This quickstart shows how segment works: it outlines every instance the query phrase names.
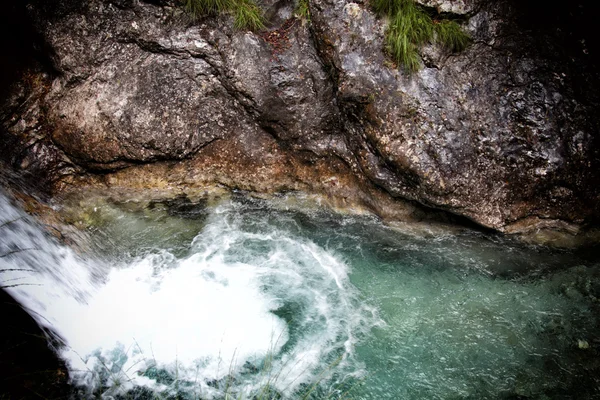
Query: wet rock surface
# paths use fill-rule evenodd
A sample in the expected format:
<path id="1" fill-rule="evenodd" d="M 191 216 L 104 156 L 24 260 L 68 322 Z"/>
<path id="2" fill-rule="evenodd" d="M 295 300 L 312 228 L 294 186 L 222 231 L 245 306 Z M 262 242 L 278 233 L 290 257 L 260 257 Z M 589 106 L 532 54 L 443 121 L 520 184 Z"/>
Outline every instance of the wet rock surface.
<path id="1" fill-rule="evenodd" d="M 263 3 L 272 24 L 263 32 L 234 31 L 228 15 L 190 21 L 173 2 L 97 1 L 63 3 L 51 13 L 43 3 L 31 2 L 26 8 L 47 48 L 52 68 L 37 63 L 13 86 L 2 107 L 3 156 L 14 168 L 29 173 L 56 193 L 83 185 L 100 187 L 192 188 L 214 185 L 263 193 L 295 191 L 323 194 L 336 206 L 361 207 L 390 220 L 420 220 L 427 210 L 443 210 L 470 219 L 486 227 L 512 233 L 549 229 L 577 233 L 580 228 L 595 223 L 599 215 L 598 138 L 598 75 L 593 64 L 596 48 L 575 22 L 585 19 L 586 9 L 573 6 L 567 11 L 544 8 L 546 23 L 535 22 L 536 4 L 523 6 L 509 1 L 421 1 L 428 9 L 458 19 L 473 38 L 471 45 L 459 54 L 446 53 L 432 45 L 421 49 L 423 69 L 410 75 L 387 59 L 384 50 L 385 21 L 374 14 L 366 2 L 310 0 L 310 22 L 294 17 L 295 2 Z"/>

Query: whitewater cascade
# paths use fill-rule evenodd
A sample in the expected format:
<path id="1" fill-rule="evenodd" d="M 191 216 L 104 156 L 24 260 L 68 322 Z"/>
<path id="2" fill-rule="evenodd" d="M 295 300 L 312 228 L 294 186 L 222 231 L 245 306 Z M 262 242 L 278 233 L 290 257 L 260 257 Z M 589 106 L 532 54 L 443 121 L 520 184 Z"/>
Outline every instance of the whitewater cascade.
<path id="1" fill-rule="evenodd" d="M 88 259 L 59 244 L 3 196 L 0 200 L 0 214 L 11 229 L 5 229 L 0 253 L 5 254 L 3 283 L 42 325 L 57 333 L 65 344 L 59 355 L 66 360 L 75 383 L 105 396 L 124 394 L 136 387 L 144 387 L 159 393 L 186 391 L 205 398 L 223 395 L 225 391 L 248 395 L 259 392 L 268 386 L 284 394 L 292 393 L 324 373 L 323 358 L 336 367 L 324 372 L 340 371 L 351 362 L 356 336 L 379 322 L 373 310 L 359 303 L 356 291 L 349 283 L 347 266 L 335 256 L 312 243 L 275 231 L 268 234 L 244 230 L 227 218 L 227 205 L 215 210 L 200 233 L 191 241 L 187 255 L 178 257 L 167 249 L 149 249 L 141 255 L 114 260 Z M 359 377 L 361 371 L 353 365 L 352 374 Z"/>

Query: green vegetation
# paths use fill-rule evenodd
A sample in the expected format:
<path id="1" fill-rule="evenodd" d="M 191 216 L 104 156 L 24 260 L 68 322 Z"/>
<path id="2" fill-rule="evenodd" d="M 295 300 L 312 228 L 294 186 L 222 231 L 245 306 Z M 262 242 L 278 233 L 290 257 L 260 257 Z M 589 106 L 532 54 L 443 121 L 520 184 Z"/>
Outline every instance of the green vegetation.
<path id="1" fill-rule="evenodd" d="M 229 13 L 233 15 L 234 19 L 234 25 L 236 29 L 247 29 L 255 31 L 264 28 L 264 18 L 262 10 L 251 0 L 183 0 L 183 4 L 185 9 L 193 18 L 197 18 L 208 15 L 217 15 L 223 13 Z"/>
<path id="2" fill-rule="evenodd" d="M 469 44 L 470 38 L 461 28 L 456 21 L 432 17 L 424 8 L 418 5 L 412 0 L 373 0 L 373 6 L 376 12 L 389 17 L 390 21 L 386 34 L 386 48 L 390 55 L 398 64 L 403 65 L 406 71 L 413 72 L 420 68 L 418 49 L 425 44 L 432 43 L 439 45 L 452 52 L 461 51 Z"/>
<path id="3" fill-rule="evenodd" d="M 262 11 L 252 0 L 236 0 L 234 10 L 235 19 L 234 26 L 238 29 L 248 29 L 255 31 L 264 28 L 264 21 Z"/>
<path id="4" fill-rule="evenodd" d="M 299 0 L 296 8 L 295 13 L 296 14 L 298 18 L 303 19 L 307 21 L 310 21 L 310 17 L 309 0 Z"/>
<path id="5" fill-rule="evenodd" d="M 453 52 L 458 52 L 464 50 L 468 45 L 470 41 L 470 37 L 465 33 L 456 21 L 447 20 L 443 20 L 434 25 L 436 34 L 437 42 L 440 43 L 449 50 Z"/>

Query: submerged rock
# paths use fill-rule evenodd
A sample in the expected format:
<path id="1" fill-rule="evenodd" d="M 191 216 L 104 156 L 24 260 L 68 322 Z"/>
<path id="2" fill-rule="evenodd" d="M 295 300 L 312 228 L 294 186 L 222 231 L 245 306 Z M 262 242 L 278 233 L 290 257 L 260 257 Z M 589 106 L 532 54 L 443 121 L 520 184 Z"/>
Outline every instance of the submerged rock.
<path id="1" fill-rule="evenodd" d="M 234 31 L 227 15 L 191 21 L 170 1 L 61 1 L 53 13 L 45 3 L 31 0 L 26 8 L 45 47 L 48 66 L 30 69 L 21 81 L 13 85 L 2 109 L 3 156 L 13 167 L 30 173 L 58 193 L 81 185 L 182 190 L 218 186 L 261 193 L 300 191 L 323 195 L 333 207 L 366 209 L 392 221 L 419 221 L 431 210 L 443 210 L 506 233 L 526 233 L 539 238 L 544 231 L 561 231 L 573 236 L 599 217 L 598 132 L 598 75 L 593 62 L 597 48 L 578 24 L 586 21 L 586 3 L 564 15 L 564 10 L 544 8 L 546 22 L 532 22 L 533 9 L 508 1 L 420 1 L 428 10 L 458 19 L 474 40 L 465 51 L 453 55 L 431 45 L 421 49 L 422 69 L 409 75 L 389 60 L 384 51 L 385 20 L 376 16 L 366 2 L 310 0 L 310 22 L 293 17 L 294 1 L 264 4 L 273 25 L 263 32 Z"/>

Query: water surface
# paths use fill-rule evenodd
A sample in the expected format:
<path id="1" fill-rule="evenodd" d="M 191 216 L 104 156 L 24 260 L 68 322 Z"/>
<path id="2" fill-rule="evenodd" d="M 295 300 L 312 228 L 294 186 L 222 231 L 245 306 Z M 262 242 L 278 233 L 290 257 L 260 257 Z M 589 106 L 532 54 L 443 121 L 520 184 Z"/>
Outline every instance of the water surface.
<path id="1" fill-rule="evenodd" d="M 599 263 L 592 251 L 561 251 L 526 245 L 501 237 L 471 231 L 424 237 L 388 228 L 374 218 L 343 216 L 321 211 L 287 210 L 283 204 L 236 197 L 214 204 L 186 202 L 156 202 L 144 208 L 100 202 L 92 211 L 89 231 L 94 244 L 84 255 L 59 245 L 2 196 L 0 215 L 6 223 L 0 245 L 3 284 L 46 326 L 51 327 L 66 343 L 58 352 L 67 361 L 78 399 L 95 395 L 105 398 L 284 399 L 411 399 L 598 398 L 598 299 L 600 292 Z"/>

